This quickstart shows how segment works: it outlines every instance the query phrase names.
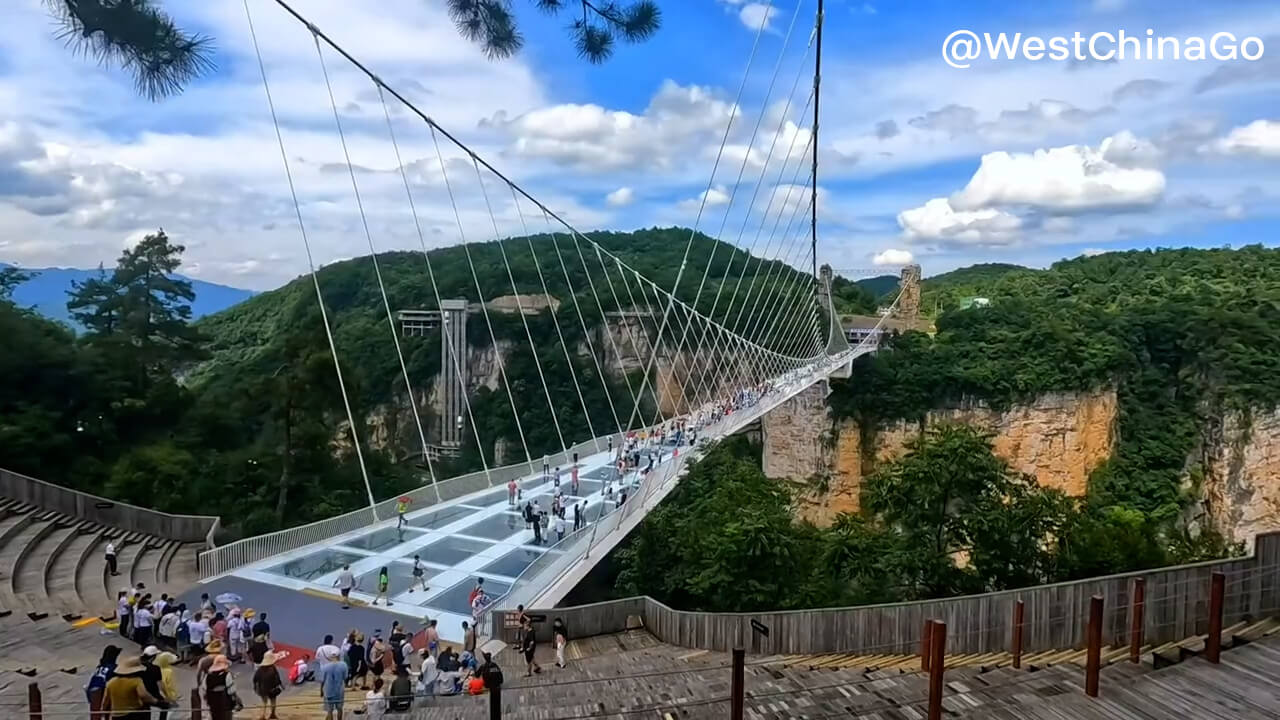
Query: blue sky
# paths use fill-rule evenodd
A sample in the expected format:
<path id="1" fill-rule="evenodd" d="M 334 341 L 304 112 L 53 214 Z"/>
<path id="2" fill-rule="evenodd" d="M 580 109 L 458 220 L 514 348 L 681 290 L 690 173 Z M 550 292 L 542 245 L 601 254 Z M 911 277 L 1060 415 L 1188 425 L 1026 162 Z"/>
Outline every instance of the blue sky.
<path id="1" fill-rule="evenodd" d="M 1052 3 L 827 0 L 819 156 L 820 260 L 841 268 L 880 265 L 890 272 L 909 257 L 931 274 L 976 262 L 1011 262 L 1040 266 L 1078 254 L 1134 247 L 1274 244 L 1280 161 L 1280 19 L 1272 2 L 1237 0 L 1231 3 L 1064 0 Z M 614 59 L 598 67 L 577 60 L 560 19 L 540 15 L 529 0 L 513 0 L 527 43 L 516 58 L 492 63 L 454 32 L 439 0 L 387 0 L 376 3 L 296 0 L 295 6 L 428 113 L 581 230 L 692 224 L 748 249 L 808 266 L 803 228 L 811 67 L 809 43 L 816 1 L 662 0 L 663 28 L 649 43 L 618 46 Z M 128 243 L 159 226 L 188 246 L 186 272 L 211 281 L 265 290 L 307 270 L 305 256 L 240 1 L 163 0 L 181 24 L 216 37 L 218 70 L 173 99 L 154 104 L 135 97 L 127 75 L 64 51 L 39 0 L 15 0 L 0 38 L 0 260 L 31 266 L 109 264 Z M 397 164 L 376 91 L 332 53 L 325 55 L 376 250 L 416 247 L 420 244 L 398 168 L 404 165 L 428 247 L 544 228 L 531 206 L 516 207 L 494 177 L 483 175 L 493 206 L 492 218 L 467 155 L 445 144 L 438 158 L 427 130 L 399 106 L 389 106 L 402 160 Z M 309 239 L 320 263 L 369 251 L 313 45 L 306 31 L 267 0 L 250 0 Z M 1140 37 L 1149 26 L 1159 35 L 1182 37 L 1225 31 L 1263 38 L 1266 54 L 1260 60 L 976 61 L 964 71 L 944 64 L 939 46 L 954 30 L 1050 36 L 1121 30 Z M 711 173 L 730 116 L 733 120 L 714 179 Z"/>

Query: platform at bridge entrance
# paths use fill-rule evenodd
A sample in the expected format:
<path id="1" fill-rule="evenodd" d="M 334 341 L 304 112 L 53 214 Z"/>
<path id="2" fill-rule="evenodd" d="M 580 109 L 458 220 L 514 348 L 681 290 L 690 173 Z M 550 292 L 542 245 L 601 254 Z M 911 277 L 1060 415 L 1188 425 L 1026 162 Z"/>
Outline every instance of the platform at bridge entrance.
<path id="1" fill-rule="evenodd" d="M 379 629 L 385 634 L 396 619 L 413 631 L 420 630 L 427 619 L 437 620 L 441 638 L 458 644 L 462 639 L 462 622 L 473 620 L 468 597 L 479 578 L 494 601 L 506 600 L 522 573 L 534 563 L 550 564 L 563 552 L 553 547 L 557 539 L 554 519 L 543 531 L 543 544 L 536 544 L 534 532 L 520 513 L 527 501 L 549 514 L 556 486 L 554 468 L 545 476 L 539 472 L 520 480 L 520 501 L 512 506 L 506 486 L 493 487 L 405 513 L 404 525 L 395 517 L 317 544 L 264 559 L 202 583 L 182 596 L 188 607 L 196 607 L 203 592 L 219 602 L 220 610 L 231 605 L 267 613 L 275 644 L 311 654 L 326 633 L 338 636 L 356 628 L 370 637 Z M 573 506 L 584 504 L 582 533 L 588 533 L 618 510 L 617 499 L 624 489 L 633 499 L 643 483 L 639 469 L 627 469 L 618 480 L 612 451 L 605 450 L 579 459 L 576 492 L 571 467 L 558 468 L 566 522 L 566 538 L 573 533 Z M 344 609 L 335 583 L 343 566 L 348 564 L 357 581 L 350 609 Z M 372 606 L 381 568 L 388 568 L 390 605 Z M 427 590 L 414 586 L 413 567 L 415 554 L 421 559 Z M 651 452 L 658 468 L 658 448 L 640 450 L 642 471 Z M 674 447 L 670 442 L 660 449 L 665 464 L 671 464 Z"/>

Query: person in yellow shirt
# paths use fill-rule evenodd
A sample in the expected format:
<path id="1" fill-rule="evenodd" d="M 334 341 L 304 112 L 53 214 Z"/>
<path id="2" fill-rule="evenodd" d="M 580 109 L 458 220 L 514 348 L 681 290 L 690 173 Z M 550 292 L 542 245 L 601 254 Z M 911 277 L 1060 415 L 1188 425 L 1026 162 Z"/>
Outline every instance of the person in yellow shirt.
<path id="1" fill-rule="evenodd" d="M 162 652 L 156 657 L 155 664 L 161 670 L 161 681 L 160 686 L 164 701 L 175 704 L 180 700 L 179 690 L 173 667 L 178 658 L 173 652 Z M 162 714 L 162 718 L 166 715 Z"/>
<path id="2" fill-rule="evenodd" d="M 116 720 L 149 720 L 150 716 L 149 706 L 155 704 L 158 700 L 145 690 L 143 677 L 145 670 L 139 657 L 133 656 L 119 662 L 114 675 L 107 683 L 105 687 L 102 709 L 105 716 Z"/>

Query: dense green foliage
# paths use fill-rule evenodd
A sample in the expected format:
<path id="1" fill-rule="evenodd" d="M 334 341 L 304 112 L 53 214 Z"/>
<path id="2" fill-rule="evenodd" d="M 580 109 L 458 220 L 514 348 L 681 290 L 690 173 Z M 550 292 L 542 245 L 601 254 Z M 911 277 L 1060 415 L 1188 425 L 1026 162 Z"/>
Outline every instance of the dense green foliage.
<path id="1" fill-rule="evenodd" d="M 16 270 L 0 269 L 0 327 L 23 353 L 0 353 L 7 383 L 0 393 L 0 467 L 167 511 L 220 514 L 235 531 L 255 532 L 313 520 L 357 507 L 368 501 L 347 428 L 345 409 L 311 275 L 195 323 L 189 322 L 193 292 L 189 283 L 173 277 L 183 251 L 159 232 L 122 255 L 117 267 L 77 285 L 67 304 L 87 332 L 77 339 L 67 329 L 5 300 L 22 277 Z M 635 274 L 565 235 L 542 235 L 440 249 L 430 254 L 431 273 L 421 253 L 384 253 L 377 258 L 391 309 L 434 308 L 439 298 L 491 299 L 517 292 L 541 297 L 545 289 L 562 304 L 557 314 L 472 313 L 467 328 L 472 362 L 492 348 L 491 334 L 503 348 L 505 383 L 473 392 L 472 409 L 482 448 L 470 433 L 462 456 L 432 468 L 437 479 L 480 467 L 482 454 L 492 463 L 499 440 L 515 451 L 506 461 L 523 459 L 522 435 L 533 457 L 607 431 L 632 418 L 631 383 L 638 392 L 640 377 L 601 376 L 603 312 L 636 308 L 662 314 L 653 286 L 640 286 Z M 407 371 L 420 408 L 442 363 L 439 334 L 406 338 L 389 326 L 372 260 L 366 257 L 326 266 L 317 274 L 375 496 L 385 498 L 426 478 L 404 381 Z M 727 244 L 674 228 L 593 236 L 658 287 L 670 289 L 688 244 L 690 267 L 709 267 L 706 278 L 691 271 L 681 281 L 681 297 L 693 297 L 702 285 L 698 308 L 761 338 L 759 313 L 738 313 L 745 301 L 770 309 L 813 289 L 806 276 L 778 263 L 762 263 Z M 650 390 L 636 416 L 651 419 L 654 405 Z M 545 378 L 560 427 L 548 421 Z M 421 412 L 428 438 L 435 429 L 433 412 Z M 373 443 L 373 422 L 382 423 L 382 437 Z M 403 372 L 396 351 L 397 341 L 406 361 Z"/>
<path id="2" fill-rule="evenodd" d="M 1198 451 L 1204 432 L 1226 411 L 1276 407 L 1280 395 L 1280 251 L 1253 246 L 1237 250 L 1172 250 L 1113 253 L 1061 262 L 1042 272 L 1005 267 L 986 268 L 939 290 L 989 296 L 992 306 L 942 313 L 934 337 L 909 332 L 891 340 L 888 350 L 857 361 L 853 381 L 835 383 L 832 401 L 837 415 L 856 418 L 867 429 L 888 420 L 921 418 L 930 408 L 977 399 L 1000 408 L 1045 392 L 1116 387 L 1119 399 L 1118 449 L 1091 477 L 1085 520 L 1097 529 L 1088 542 L 1102 547 L 1072 552 L 1079 573 L 1116 570 L 1215 552 L 1219 541 L 1210 534 L 1192 544 L 1175 521 L 1190 497 L 1186 481 L 1200 476 Z"/>
<path id="3" fill-rule="evenodd" d="M 1038 487 L 1032 478 L 1017 475 L 993 455 L 989 438 L 967 426 L 945 426 L 929 431 L 900 459 L 886 465 L 866 480 L 864 513 L 842 516 L 828 529 L 794 521 L 787 487 L 765 477 L 744 437 L 728 439 L 691 466 L 685 479 L 660 506 L 650 513 L 619 554 L 618 592 L 643 593 L 680 608 L 719 611 L 793 609 L 936 597 L 1025 586 L 1053 580 L 1060 575 L 1058 544 L 1043 542 L 1049 536 L 1065 541 L 1075 536 L 1075 503 L 1058 492 Z"/>
<path id="4" fill-rule="evenodd" d="M 967 297 L 984 296 L 994 284 L 1009 275 L 1034 274 L 1041 272 L 1013 264 L 999 263 L 982 263 L 929 277 L 921 281 L 921 311 L 926 314 L 932 316 L 944 311 L 957 309 L 961 300 Z"/>

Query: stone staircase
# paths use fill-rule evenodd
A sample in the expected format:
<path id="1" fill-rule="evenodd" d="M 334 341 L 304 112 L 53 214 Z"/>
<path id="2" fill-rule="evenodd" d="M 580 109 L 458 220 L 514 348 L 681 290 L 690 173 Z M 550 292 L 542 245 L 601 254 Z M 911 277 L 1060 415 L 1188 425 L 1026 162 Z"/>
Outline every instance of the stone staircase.
<path id="1" fill-rule="evenodd" d="M 56 615 L 70 622 L 88 617 L 110 617 L 114 610 L 116 591 L 141 581 L 156 593 L 180 590 L 196 582 L 195 562 L 200 543 L 181 543 L 81 520 L 0 497 L 0 613 L 22 615 L 34 622 Z M 109 541 L 116 545 L 120 577 L 110 577 L 105 564 L 104 549 Z"/>

